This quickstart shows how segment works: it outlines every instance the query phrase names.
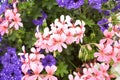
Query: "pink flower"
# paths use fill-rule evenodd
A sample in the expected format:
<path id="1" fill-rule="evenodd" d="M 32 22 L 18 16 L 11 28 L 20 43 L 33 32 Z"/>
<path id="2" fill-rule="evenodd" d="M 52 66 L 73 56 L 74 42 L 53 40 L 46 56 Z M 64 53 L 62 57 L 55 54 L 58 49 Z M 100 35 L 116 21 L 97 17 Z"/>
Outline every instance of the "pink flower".
<path id="1" fill-rule="evenodd" d="M 110 77 L 107 71 L 109 68 L 109 64 L 102 63 L 100 66 L 100 71 L 101 71 L 103 76 L 106 78 L 108 79 L 106 80 L 110 80 Z"/>
<path id="2" fill-rule="evenodd" d="M 42 70 L 43 70 L 43 66 L 40 64 L 34 63 L 36 62 L 31 62 L 30 65 L 30 67 L 34 74 L 31 76 L 27 76 L 27 79 L 24 80 L 38 80 L 36 79 L 40 80 L 43 80 L 40 75 L 39 75 Z"/>
<path id="3" fill-rule="evenodd" d="M 105 29 L 104 34 L 105 37 L 110 39 L 111 38 L 114 36 L 114 32 L 113 29 L 110 33 L 107 29 L 106 31 Z"/>
<path id="4" fill-rule="evenodd" d="M 110 57 L 107 55 L 113 52 L 111 51 L 113 50 L 111 45 L 109 45 L 109 44 L 105 46 L 104 44 L 99 44 L 99 52 L 94 53 L 94 56 L 97 57 L 98 62 L 99 61 L 104 61 L 108 63 L 109 61 L 110 63 Z"/>
<path id="5" fill-rule="evenodd" d="M 74 79 L 72 74 L 68 74 L 70 75 L 68 76 L 69 80 L 74 80 Z"/>
<path id="6" fill-rule="evenodd" d="M 23 25 L 21 21 L 20 15 L 21 14 L 18 13 L 14 14 L 13 19 L 13 21 L 11 23 L 9 27 L 11 28 L 14 27 L 17 31 L 19 29 L 19 25 L 21 27 L 23 27 Z"/>
<path id="7" fill-rule="evenodd" d="M 113 29 L 115 34 L 119 37 L 120 37 L 120 25 L 117 25 L 113 26 L 112 30 Z"/>
<path id="8" fill-rule="evenodd" d="M 4 34 L 9 32 L 8 29 L 8 22 L 9 21 L 5 20 L 1 22 L 3 23 L 0 24 L 0 33 L 3 37 Z"/>
<path id="9" fill-rule="evenodd" d="M 52 43 L 53 45 L 52 44 L 51 49 L 55 51 L 58 50 L 60 52 L 62 52 L 62 47 L 67 48 L 67 45 L 64 43 L 66 39 L 66 35 L 64 34 L 59 35 L 61 34 L 54 34 L 50 36 L 50 39 L 54 42 Z"/>
<path id="10" fill-rule="evenodd" d="M 54 66 L 49 67 L 51 66 L 46 66 L 45 69 L 47 73 L 46 77 L 42 80 L 59 80 L 54 76 L 53 75 L 54 73 L 57 69 L 57 67 L 53 65 Z"/>
<path id="11" fill-rule="evenodd" d="M 43 69 L 43 65 L 39 63 L 34 62 L 30 62 L 30 67 L 35 74 L 39 74 Z"/>
<path id="12" fill-rule="evenodd" d="M 14 14 L 12 10 L 10 9 L 9 9 L 5 11 L 5 17 L 8 21 L 12 21 L 12 20 L 14 16 Z"/>
<path id="13" fill-rule="evenodd" d="M 76 20 L 76 21 L 74 25 L 75 27 L 76 25 L 75 32 L 76 30 L 75 37 L 76 35 L 75 39 L 77 45 L 78 43 L 83 41 L 82 40 L 85 30 L 85 26 L 84 28 L 85 22 L 84 21 Z"/>
<path id="14" fill-rule="evenodd" d="M 68 44 L 70 44 L 74 42 L 75 40 L 75 36 L 74 38 L 75 33 L 75 29 L 74 28 L 70 28 L 65 30 L 64 31 L 64 32 L 66 36 L 66 41 L 64 41 Z"/>
<path id="15" fill-rule="evenodd" d="M 78 73 L 74 72 L 73 71 L 74 76 L 74 78 L 72 74 L 69 74 L 68 77 L 69 80 L 87 80 L 85 79 L 81 76 L 79 76 L 79 71 Z"/>

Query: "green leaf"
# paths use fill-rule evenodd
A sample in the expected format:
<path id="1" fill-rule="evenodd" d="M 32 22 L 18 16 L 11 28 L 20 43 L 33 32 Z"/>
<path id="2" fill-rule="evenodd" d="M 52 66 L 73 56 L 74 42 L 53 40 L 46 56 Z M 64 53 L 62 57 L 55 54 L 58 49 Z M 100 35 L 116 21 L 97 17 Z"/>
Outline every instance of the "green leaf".
<path id="1" fill-rule="evenodd" d="M 67 69 L 68 65 L 66 64 L 64 63 L 66 62 L 57 62 L 59 63 L 57 67 L 56 75 L 59 76 L 63 77 L 65 74 L 68 74 L 68 70 Z"/>

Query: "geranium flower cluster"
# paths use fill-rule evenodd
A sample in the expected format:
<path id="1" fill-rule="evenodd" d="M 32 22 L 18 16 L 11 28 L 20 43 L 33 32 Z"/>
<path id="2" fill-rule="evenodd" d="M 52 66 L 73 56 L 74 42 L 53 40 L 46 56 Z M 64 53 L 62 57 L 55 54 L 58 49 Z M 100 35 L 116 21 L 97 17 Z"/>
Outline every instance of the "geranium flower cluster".
<path id="1" fill-rule="evenodd" d="M 33 53 L 28 54 L 30 53 L 26 53 L 25 48 L 24 46 L 22 47 L 23 53 L 19 53 L 22 63 L 23 63 L 21 67 L 23 74 L 24 72 L 24 77 L 23 75 L 22 80 L 56 80 L 58 79 L 54 76 L 53 75 L 57 69 L 56 65 L 55 67 L 56 62 L 55 58 L 51 55 L 50 54 L 46 56 L 44 54 L 38 53 L 40 52 L 35 49 L 36 48 L 31 48 L 31 52 Z"/>
<path id="2" fill-rule="evenodd" d="M 94 56 L 98 58 L 96 59 L 101 62 L 107 63 L 114 62 L 114 64 L 120 62 L 120 53 L 119 55 L 120 51 L 120 39 L 119 41 L 120 33 L 120 29 L 119 31 L 120 26 L 118 25 L 114 25 L 116 26 L 112 26 L 112 28 L 109 28 L 112 30 L 106 30 L 104 31 L 104 35 L 105 37 L 104 38 L 100 40 L 99 47 L 98 45 L 99 51 L 98 49 L 99 52 L 94 53 Z"/>
<path id="3" fill-rule="evenodd" d="M 67 48 L 67 44 L 73 44 L 71 43 L 76 42 L 77 45 L 80 42 L 82 42 L 82 39 L 84 35 L 85 29 L 84 25 L 85 25 L 84 21 L 76 20 L 74 23 L 71 17 L 70 19 L 70 16 L 66 16 L 66 19 L 63 14 L 62 16 L 61 14 L 60 19 L 56 19 L 55 22 L 50 25 L 51 26 L 51 30 L 50 32 L 48 27 L 44 29 L 44 33 L 43 34 L 39 32 L 38 28 L 36 34 L 35 32 L 35 36 L 37 39 L 36 43 L 35 41 L 35 46 L 36 46 L 38 50 L 45 49 L 45 50 L 48 54 L 48 52 L 53 52 L 57 50 L 60 52 L 62 52 L 63 49 L 62 50 L 62 46 L 64 48 Z"/>
<path id="4" fill-rule="evenodd" d="M 120 59 L 120 39 L 119 41 L 120 35 L 120 26 L 118 25 L 113 26 L 112 24 L 110 25 L 109 23 L 108 31 L 106 28 L 103 33 L 104 33 L 104 38 L 100 40 L 100 43 L 96 45 L 98 48 L 98 52 L 96 52 L 95 51 L 94 56 L 100 64 L 99 68 L 96 69 L 96 67 L 88 68 L 90 67 L 84 68 L 83 69 L 83 74 L 81 74 L 78 72 L 79 73 L 74 72 L 75 77 L 72 76 L 74 75 L 69 75 L 69 80 L 102 80 L 100 79 L 106 80 L 110 80 L 111 78 L 115 78 L 116 76 L 116 79 L 119 79 L 119 76 L 118 76 L 120 72 L 118 69 L 119 69 Z M 96 64 L 93 65 L 96 66 Z"/>
<path id="5" fill-rule="evenodd" d="M 2 67 L 0 71 L 0 80 L 21 80 L 22 77 L 21 66 L 22 65 L 20 60 L 17 56 L 16 53 L 16 49 L 11 47 L 7 47 L 7 50 L 5 54 L 3 55 L 5 56 L 1 56 L 0 59 L 0 67 Z"/>
<path id="6" fill-rule="evenodd" d="M 18 14 L 18 10 L 16 6 L 17 2 L 15 2 L 12 4 L 12 8 L 9 7 L 5 10 L 4 15 L 3 13 L 0 17 L 0 35 L 2 36 L 7 33 L 9 33 L 9 29 L 13 29 L 12 28 L 16 30 L 20 29 L 19 28 L 19 27 L 23 27 L 23 25 L 21 21 L 20 14 L 19 12 Z"/>
<path id="7" fill-rule="evenodd" d="M 79 72 L 73 72 L 74 76 L 71 74 L 68 76 L 69 80 L 102 80 L 100 79 L 105 80 L 110 80 L 110 76 L 107 71 L 108 71 L 109 67 L 109 64 L 101 63 L 102 64 L 95 63 L 93 66 L 92 64 L 86 68 L 83 68 L 83 73 L 82 74 Z"/>

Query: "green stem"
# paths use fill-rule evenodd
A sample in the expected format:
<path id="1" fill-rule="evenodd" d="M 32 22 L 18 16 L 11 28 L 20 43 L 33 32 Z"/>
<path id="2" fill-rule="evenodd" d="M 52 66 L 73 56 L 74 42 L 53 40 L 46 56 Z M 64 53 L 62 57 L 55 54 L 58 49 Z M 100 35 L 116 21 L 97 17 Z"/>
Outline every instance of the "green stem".
<path id="1" fill-rule="evenodd" d="M 68 59 L 67 59 L 70 64 L 75 68 L 78 68 Z"/>

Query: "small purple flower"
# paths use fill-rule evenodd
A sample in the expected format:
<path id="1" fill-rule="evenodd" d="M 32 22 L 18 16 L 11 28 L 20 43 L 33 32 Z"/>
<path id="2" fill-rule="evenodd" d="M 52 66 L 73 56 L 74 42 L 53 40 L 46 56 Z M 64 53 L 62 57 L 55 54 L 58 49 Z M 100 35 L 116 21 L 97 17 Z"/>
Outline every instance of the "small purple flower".
<path id="1" fill-rule="evenodd" d="M 100 0 L 88 0 L 89 5 L 93 8 L 99 10 L 100 10 L 102 5 L 102 1 Z"/>
<path id="2" fill-rule="evenodd" d="M 114 7 L 111 11 L 114 12 L 118 10 L 120 10 L 120 4 L 118 4 L 118 5 Z"/>
<path id="3" fill-rule="evenodd" d="M 109 10 L 102 10 L 102 12 L 105 16 L 109 16 L 111 11 Z"/>
<path id="4" fill-rule="evenodd" d="M 0 36 L 0 43 L 2 40 L 2 36 Z"/>
<path id="5" fill-rule="evenodd" d="M 8 0 L 0 0 L 0 14 L 2 14 L 8 6 Z"/>
<path id="6" fill-rule="evenodd" d="M 104 30 L 108 29 L 109 25 L 108 27 L 108 19 L 104 18 L 105 19 L 100 19 L 102 20 L 98 21 L 97 25 L 98 24 L 102 32 L 104 32 Z"/>
<path id="7" fill-rule="evenodd" d="M 52 55 L 48 54 L 43 60 L 42 58 L 42 63 L 44 67 L 49 66 L 55 65 L 56 64 L 56 60 L 55 59 Z"/>
<path id="8" fill-rule="evenodd" d="M 107 0 L 101 0 L 103 2 L 101 3 L 105 3 L 109 1 Z"/>
<path id="9" fill-rule="evenodd" d="M 43 12 L 45 11 L 41 11 L 42 15 L 42 17 L 38 17 L 38 19 L 37 20 L 33 20 L 33 22 L 37 27 L 37 25 L 41 26 L 43 23 L 44 19 L 48 18 L 47 17 L 46 13 Z"/>
<path id="10" fill-rule="evenodd" d="M 120 3 L 120 0 L 115 0 L 116 3 Z"/>
<path id="11" fill-rule="evenodd" d="M 84 4 L 84 0 L 56 0 L 56 1 L 60 7 L 64 7 L 68 9 L 76 9 L 80 7 Z"/>

